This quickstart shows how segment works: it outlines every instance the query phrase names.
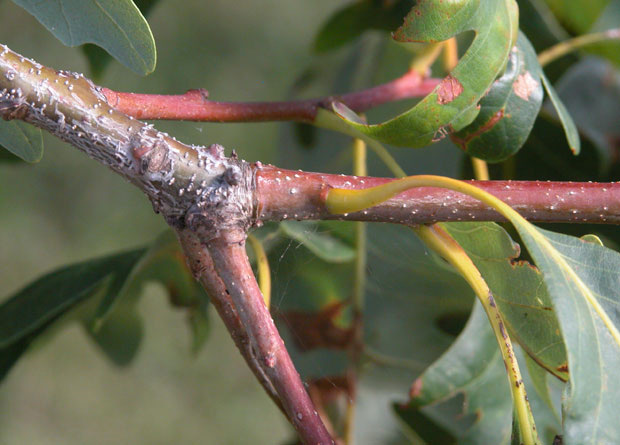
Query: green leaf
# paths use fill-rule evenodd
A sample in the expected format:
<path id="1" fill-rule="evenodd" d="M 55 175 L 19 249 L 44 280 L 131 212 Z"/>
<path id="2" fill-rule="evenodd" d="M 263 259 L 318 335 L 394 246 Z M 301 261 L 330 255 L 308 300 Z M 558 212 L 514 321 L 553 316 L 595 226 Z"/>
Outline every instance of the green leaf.
<path id="1" fill-rule="evenodd" d="M 441 434 L 445 437 L 456 436 L 458 444 L 509 444 L 513 430 L 511 423 L 513 406 L 503 361 L 486 315 L 480 304 L 476 302 L 465 329 L 447 351 L 418 378 L 411 387 L 411 398 L 408 404 L 395 406 L 398 416 L 429 444 L 444 443 L 435 439 Z M 560 429 L 560 424 L 552 411 L 533 389 L 532 377 L 527 373 L 522 373 L 529 398 L 543 443 L 548 443 Z M 460 395 L 465 397 L 461 411 L 453 413 L 446 403 Z M 457 425 L 465 415 L 475 420 L 465 427 Z M 430 437 L 428 425 L 429 420 L 435 424 Z M 516 349 L 518 361 L 523 362 L 524 356 Z"/>
<path id="2" fill-rule="evenodd" d="M 397 412 L 404 421 L 408 420 L 405 416 L 407 410 L 415 410 L 447 400 L 459 394 L 463 394 L 465 398 L 461 415 L 472 414 L 476 416 L 475 422 L 463 434 L 453 430 L 451 424 L 457 419 L 441 419 L 445 429 L 459 436 L 459 444 L 507 444 L 511 434 L 512 401 L 502 359 L 486 315 L 480 304 L 476 302 L 469 320 L 464 330 L 446 352 L 421 375 L 412 385 L 411 398 L 407 406 L 401 407 Z M 415 430 L 417 426 L 411 425 Z"/>
<path id="3" fill-rule="evenodd" d="M 0 163 L 22 163 L 22 162 L 21 158 L 17 157 L 7 150 L 0 147 Z"/>
<path id="4" fill-rule="evenodd" d="M 43 153 L 43 142 L 41 130 L 38 129 L 31 125 L 19 120 L 0 120 L 0 145 L 15 155 L 27 162 L 34 163 L 41 160 Z"/>
<path id="5" fill-rule="evenodd" d="M 525 359 L 527 370 L 532 382 L 532 386 L 540 398 L 550 410 L 560 420 L 558 415 L 556 414 L 554 405 L 552 401 L 549 387 L 547 379 L 548 375 L 547 371 L 536 363 L 536 362 L 526 355 Z"/>
<path id="6" fill-rule="evenodd" d="M 189 308 L 188 315 L 193 336 L 193 351 L 197 350 L 205 340 L 208 327 L 207 316 L 208 298 L 200 286 L 196 283 L 188 269 L 174 235 L 168 230 L 148 249 L 139 249 L 65 267 L 45 275 L 15 294 L 0 305 L 0 374 L 8 372 L 9 368 L 25 350 L 33 339 L 60 318 L 81 320 L 89 334 L 107 356 L 118 365 L 127 365 L 137 352 L 142 335 L 141 322 L 135 310 L 135 304 L 145 281 L 158 281 L 168 289 L 172 306 Z M 80 311 L 73 312 L 73 317 L 67 317 L 68 313 L 87 300 L 93 304 L 84 305 Z"/>
<path id="7" fill-rule="evenodd" d="M 367 30 L 374 29 L 390 31 L 399 26 L 403 18 L 411 8 L 411 0 L 400 0 L 393 2 L 386 2 L 379 0 L 365 0 L 354 2 L 335 13 L 322 27 L 315 38 L 314 47 L 317 52 L 324 52 L 338 48 L 350 42 Z"/>
<path id="8" fill-rule="evenodd" d="M 565 27 L 576 34 L 581 34 L 589 31 L 592 26 L 596 21 L 611 0 L 546 0 L 546 2 L 556 16 Z"/>
<path id="9" fill-rule="evenodd" d="M 519 245 L 514 242 L 502 227 L 494 223 L 463 223 L 441 224 L 467 253 L 483 276 L 490 288 L 512 338 L 517 341 L 534 360 L 550 372 L 565 381 L 568 379 L 567 360 L 564 344 L 560 333 L 558 321 L 552 309 L 552 304 L 543 282 L 543 277 L 539 270 L 526 261 L 516 261 L 520 254 Z"/>
<path id="10" fill-rule="evenodd" d="M 102 325 L 97 330 L 93 330 L 88 323 L 84 323 L 85 330 L 105 355 L 109 359 L 117 366 L 126 366 L 130 364 L 137 353 L 143 337 L 143 324 L 141 319 L 135 308 L 135 301 L 129 301 L 120 305 L 113 311 Z"/>
<path id="11" fill-rule="evenodd" d="M 472 156 L 491 162 L 499 162 L 515 154 L 524 144 L 532 129 L 542 103 L 543 93 L 540 76 L 541 68 L 533 47 L 524 35 L 520 32 L 516 47 L 512 50 L 505 73 L 493 83 L 489 92 L 480 101 L 480 111 L 476 119 L 461 131 L 451 134 L 451 138 L 459 147 Z"/>
<path id="12" fill-rule="evenodd" d="M 97 45 L 87 43 L 82 46 L 81 49 L 88 61 L 92 78 L 96 80 L 101 78 L 105 69 L 109 64 L 111 57 L 108 52 L 105 51 Z M 153 7 L 160 0 L 134 0 L 134 3 L 145 18 L 148 14 Z"/>
<path id="13" fill-rule="evenodd" d="M 34 16 L 65 45 L 75 46 L 87 43 L 92 43 L 102 47 L 123 64 L 139 74 L 146 75 L 154 70 L 156 62 L 156 52 L 154 39 L 148 24 L 138 8 L 131 0 L 61 0 L 51 1 L 23 0 L 12 0 L 18 5 L 25 9 Z"/>
<path id="14" fill-rule="evenodd" d="M 148 248 L 134 264 L 129 275 L 115 286 L 110 288 L 106 295 L 101 301 L 89 323 L 96 334 L 108 321 L 108 317 L 115 312 L 115 305 L 133 301 L 141 294 L 144 284 L 148 282 L 159 282 L 166 288 L 172 306 L 188 309 L 188 320 L 193 336 L 193 343 L 192 350 L 197 352 L 204 342 L 208 328 L 208 315 L 209 298 L 202 288 L 194 279 L 186 264 L 185 258 L 172 231 L 167 230 Z"/>
<path id="15" fill-rule="evenodd" d="M 425 444 L 456 445 L 458 442 L 455 435 L 440 425 L 432 418 L 421 411 L 396 403 L 392 407 L 397 415 L 413 432 L 418 440 L 412 442 L 416 444 L 420 441 Z"/>
<path id="16" fill-rule="evenodd" d="M 295 222 L 283 221 L 280 226 L 282 231 L 286 236 L 299 242 L 320 258 L 326 261 L 336 263 L 348 262 L 353 260 L 355 256 L 355 250 L 327 232 L 319 232 L 320 226 L 316 224 L 303 222 Z"/>
<path id="17" fill-rule="evenodd" d="M 431 93 L 410 110 L 393 119 L 378 125 L 364 125 L 348 119 L 343 115 L 337 114 L 350 128 L 349 133 L 355 136 L 363 135 L 385 143 L 416 148 L 425 146 L 441 138 L 450 131 L 457 131 L 473 121 L 476 115 L 478 103 L 495 80 L 505 69 L 510 51 L 516 40 L 518 23 L 516 4 L 511 0 L 463 0 L 447 2 L 435 0 L 418 3 L 406 17 L 404 25 L 395 32 L 394 39 L 403 42 L 419 41 L 432 42 L 442 41 L 461 33 L 474 30 L 475 34 L 474 40 L 451 74 Z M 314 123 L 331 128 L 336 126 L 326 115 L 328 111 L 320 110 Z"/>
<path id="18" fill-rule="evenodd" d="M 514 219 L 514 223 L 535 262 L 542 272 L 558 318 L 567 351 L 570 382 L 566 390 L 563 405 L 564 444 L 579 443 L 614 444 L 620 435 L 620 425 L 617 421 L 616 408 L 620 390 L 620 380 L 615 377 L 620 365 L 620 267 L 620 255 L 605 247 L 566 235 L 554 233 L 533 226 L 527 222 Z"/>
<path id="19" fill-rule="evenodd" d="M 580 140 L 577 128 L 572 118 L 550 82 L 545 75 L 541 71 L 541 77 L 544 87 L 547 92 L 552 103 L 558 115 L 564 129 L 569 147 L 576 156 L 580 151 Z"/>
<path id="20" fill-rule="evenodd" d="M 50 319 L 32 332 L 6 347 L 0 347 L 0 382 L 5 378 L 13 366 L 28 348 L 35 339 L 40 334 L 50 325 L 56 321 L 60 317 L 58 316 Z"/>
<path id="21" fill-rule="evenodd" d="M 127 276 L 135 263 L 145 251 L 141 249 L 125 253 L 118 254 L 65 267 L 59 270 L 49 273 L 23 289 L 4 302 L 0 307 L 0 348 L 4 348 L 33 332 L 86 299 L 105 284 L 114 285 L 114 280 L 121 281 Z M 105 283 L 109 277 L 113 283 Z"/>

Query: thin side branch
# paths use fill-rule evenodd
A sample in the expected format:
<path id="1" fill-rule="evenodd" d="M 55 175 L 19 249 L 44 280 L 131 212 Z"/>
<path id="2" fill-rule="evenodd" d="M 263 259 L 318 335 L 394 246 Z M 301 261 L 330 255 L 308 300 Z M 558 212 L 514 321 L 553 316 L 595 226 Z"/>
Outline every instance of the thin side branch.
<path id="1" fill-rule="evenodd" d="M 265 374 L 254 352 L 246 330 L 240 320 L 239 316 L 230 296 L 226 291 L 226 287 L 215 270 L 212 258 L 208 251 L 195 234 L 188 230 L 178 230 L 177 235 L 180 243 L 188 260 L 189 265 L 196 280 L 202 284 L 210 297 L 211 302 L 219 314 L 239 351 L 254 374 L 269 396 L 279 409 L 286 415 L 275 389 L 269 379 Z"/>
<path id="2" fill-rule="evenodd" d="M 139 119 L 165 119 L 216 122 L 304 121 L 313 122 L 319 108 L 334 100 L 340 101 L 356 112 L 362 112 L 385 103 L 411 98 L 426 96 L 438 85 L 441 79 L 421 77 L 418 72 L 411 70 L 404 75 L 390 82 L 362 91 L 335 96 L 305 100 L 272 102 L 223 102 L 209 101 L 207 90 L 190 90 L 180 95 L 160 95 L 117 92 L 109 89 L 102 90 L 111 106 L 121 112 Z"/>
<path id="3" fill-rule="evenodd" d="M 322 219 L 333 219 L 376 222 L 385 222 L 409 225 L 456 221 L 506 221 L 496 211 L 470 197 L 443 189 L 423 187 L 409 190 L 376 206 L 360 212 L 341 215 L 332 215 L 325 206 L 325 198 L 330 188 L 363 189 L 386 183 L 395 179 L 324 174 L 280 169 L 273 166 L 258 165 L 256 176 L 256 194 L 259 205 L 258 218 L 263 221 Z M 474 185 L 494 195 L 511 206 L 527 219 L 534 222 L 556 222 L 620 224 L 620 183 L 589 183 L 528 181 L 469 181 Z"/>
<path id="4" fill-rule="evenodd" d="M 259 364 L 273 385 L 291 422 L 304 442 L 309 445 L 321 444 L 325 445 L 334 443 L 316 410 L 290 357 L 267 308 L 255 278 L 245 250 L 245 233 L 241 231 L 229 231 L 207 242 L 208 248 L 217 272 L 225 286 L 225 293 L 230 295 L 241 321 L 245 327 Z"/>

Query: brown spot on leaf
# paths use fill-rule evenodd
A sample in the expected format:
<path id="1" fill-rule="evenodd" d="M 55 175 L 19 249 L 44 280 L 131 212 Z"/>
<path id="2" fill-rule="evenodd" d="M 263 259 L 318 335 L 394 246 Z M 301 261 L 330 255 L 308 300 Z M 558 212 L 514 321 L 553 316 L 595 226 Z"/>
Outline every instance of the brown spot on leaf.
<path id="1" fill-rule="evenodd" d="M 293 311 L 286 312 L 281 315 L 291 330 L 294 334 L 295 342 L 298 348 L 303 351 L 311 350 L 316 348 L 347 349 L 354 343 L 354 328 L 343 328 L 335 324 L 335 319 L 340 315 L 346 304 L 341 302 L 337 302 L 323 308 L 323 309 L 317 312 Z"/>
<path id="2" fill-rule="evenodd" d="M 565 363 L 555 369 L 560 372 L 567 373 L 568 371 L 568 365 L 569 364 Z"/>
<path id="3" fill-rule="evenodd" d="M 451 138 L 454 143 L 458 146 L 465 151 L 467 151 L 467 147 L 470 142 L 474 139 L 480 136 L 484 133 L 490 131 L 504 116 L 504 109 L 501 109 L 493 115 L 488 121 L 477 130 L 462 138 L 455 135 L 456 134 L 451 134 Z"/>
<path id="4" fill-rule="evenodd" d="M 437 99 L 438 103 L 442 105 L 449 103 L 453 101 L 462 93 L 464 89 L 462 85 L 459 80 L 449 74 L 447 77 L 445 77 L 439 85 L 437 93 L 438 98 Z"/>
<path id="5" fill-rule="evenodd" d="M 531 75 L 527 70 L 526 72 L 518 76 L 516 80 L 513 85 L 513 90 L 517 96 L 526 101 L 528 101 L 531 94 L 538 88 L 539 84 Z"/>

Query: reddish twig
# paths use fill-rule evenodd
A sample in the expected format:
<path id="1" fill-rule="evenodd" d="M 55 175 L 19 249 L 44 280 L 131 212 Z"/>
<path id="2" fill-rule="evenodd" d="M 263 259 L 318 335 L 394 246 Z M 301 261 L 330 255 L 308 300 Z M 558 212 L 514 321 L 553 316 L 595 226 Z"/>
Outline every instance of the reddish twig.
<path id="1" fill-rule="evenodd" d="M 247 332 L 251 345 L 254 349 L 259 364 L 275 389 L 286 413 L 304 443 L 314 445 L 321 444 L 325 445 L 334 443 L 316 410 L 295 368 L 264 301 L 245 251 L 245 233 L 241 230 L 224 232 L 218 237 L 207 242 L 207 246 L 218 274 L 225 286 L 225 292 L 229 294 L 237 310 L 239 317 Z"/>
<path id="2" fill-rule="evenodd" d="M 424 187 L 409 190 L 381 204 L 363 211 L 344 215 L 331 215 L 325 207 L 324 202 L 328 188 L 362 189 L 385 183 L 395 179 L 323 174 L 281 169 L 271 166 L 259 166 L 256 173 L 256 200 L 258 204 L 258 219 L 265 221 L 276 221 L 288 219 L 335 219 L 397 223 L 406 225 L 453 221 L 506 221 L 498 213 L 473 198 L 448 190 Z M 524 181 L 469 181 L 473 184 L 505 201 L 527 219 L 534 222 L 559 222 L 620 224 L 620 183 L 591 183 Z"/>
<path id="3" fill-rule="evenodd" d="M 259 363 L 250 344 L 247 332 L 240 320 L 230 296 L 226 292 L 226 287 L 215 271 L 212 259 L 208 251 L 200 241 L 196 234 L 188 230 L 178 230 L 177 235 L 195 279 L 201 283 L 209 295 L 212 303 L 223 321 L 235 344 L 262 386 L 276 405 L 286 415 L 277 393 Z"/>
<path id="4" fill-rule="evenodd" d="M 190 90 L 180 95 L 161 95 L 118 92 L 104 88 L 102 91 L 111 106 L 121 112 L 139 119 L 163 119 L 220 122 L 298 121 L 313 122 L 318 108 L 333 100 L 341 101 L 354 111 L 361 112 L 388 102 L 424 96 L 430 93 L 439 83 L 440 79 L 422 77 L 416 71 L 412 70 L 390 82 L 362 91 L 323 98 L 304 100 L 273 102 L 217 102 L 208 100 L 207 90 Z"/>

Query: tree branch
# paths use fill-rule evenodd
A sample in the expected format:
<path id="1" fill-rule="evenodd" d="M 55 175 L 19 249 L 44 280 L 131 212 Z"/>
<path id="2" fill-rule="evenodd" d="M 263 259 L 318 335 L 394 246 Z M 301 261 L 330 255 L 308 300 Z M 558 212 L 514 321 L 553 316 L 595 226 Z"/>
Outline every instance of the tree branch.
<path id="1" fill-rule="evenodd" d="M 103 88 L 102 92 L 112 107 L 121 112 L 139 119 L 163 119 L 220 122 L 298 121 L 313 122 L 318 108 L 334 100 L 340 101 L 356 112 L 362 112 L 385 103 L 428 95 L 438 85 L 441 79 L 423 78 L 417 71 L 411 70 L 404 75 L 387 83 L 362 91 L 336 96 L 305 100 L 273 102 L 217 102 L 208 100 L 208 92 L 204 90 L 190 90 L 180 95 L 166 95 L 142 94 L 118 92 Z"/>
<path id="2" fill-rule="evenodd" d="M 324 205 L 329 188 L 365 188 L 391 180 L 382 178 L 352 177 L 290 171 L 257 164 L 253 166 L 233 156 L 225 158 L 222 146 L 190 147 L 113 108 L 101 89 L 80 74 L 53 70 L 21 56 L 0 46 L 0 116 L 6 119 L 20 119 L 33 124 L 57 136 L 128 179 L 148 196 L 154 207 L 178 233 L 195 273 L 213 297 L 215 304 L 246 360 L 272 398 L 277 394 L 282 407 L 302 438 L 308 443 L 333 443 L 315 411 L 266 308 L 246 256 L 244 247 L 246 231 L 261 220 L 304 219 L 343 219 L 418 224 L 442 221 L 477 220 L 501 220 L 497 213 L 474 200 L 454 193 L 430 188 L 409 190 L 371 209 L 347 215 L 330 215 Z M 511 205 L 528 219 L 535 221 L 620 223 L 620 184 L 479 181 L 473 183 Z M 376 87 L 377 94 L 357 93 L 348 96 L 349 106 L 359 109 L 377 103 L 389 96 L 390 88 Z M 307 110 L 294 119 L 311 119 L 320 102 L 307 101 L 300 109 Z"/>
<path id="3" fill-rule="evenodd" d="M 201 283 L 207 292 L 213 305 L 222 319 L 235 344 L 248 365 L 269 396 L 282 412 L 287 415 L 270 380 L 266 375 L 254 352 L 246 330 L 240 319 L 230 296 L 226 291 L 226 287 L 215 270 L 212 258 L 207 249 L 193 232 L 186 230 L 178 230 L 177 235 L 195 279 Z"/>
<path id="4" fill-rule="evenodd" d="M 325 198 L 329 188 L 362 189 L 389 182 L 395 179 L 336 175 L 287 170 L 267 165 L 259 165 L 256 175 L 256 200 L 258 204 L 258 218 L 263 221 L 322 219 L 338 219 L 345 220 L 395 223 L 409 225 L 456 221 L 506 221 L 498 213 L 471 197 L 442 189 L 424 187 L 409 190 L 381 204 L 363 211 L 342 215 L 333 215 L 325 208 Z M 620 183 L 590 183 L 523 181 L 469 181 L 474 185 L 496 196 L 510 205 L 528 220 L 536 222 L 556 222 L 620 224 Z"/>
<path id="5" fill-rule="evenodd" d="M 245 327 L 259 364 L 273 385 L 291 422 L 304 442 L 309 445 L 334 443 L 316 410 L 293 364 L 264 301 L 246 254 L 245 245 L 246 232 L 241 231 L 227 231 L 219 237 L 209 240 L 207 245 L 217 272 L 226 288 L 225 292 L 230 295 L 241 321 Z"/>

